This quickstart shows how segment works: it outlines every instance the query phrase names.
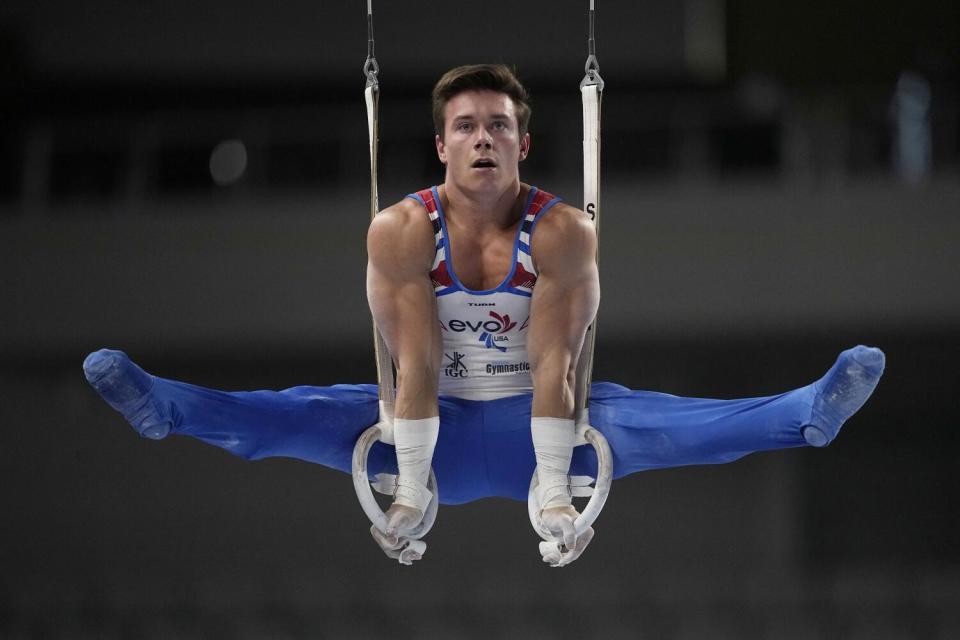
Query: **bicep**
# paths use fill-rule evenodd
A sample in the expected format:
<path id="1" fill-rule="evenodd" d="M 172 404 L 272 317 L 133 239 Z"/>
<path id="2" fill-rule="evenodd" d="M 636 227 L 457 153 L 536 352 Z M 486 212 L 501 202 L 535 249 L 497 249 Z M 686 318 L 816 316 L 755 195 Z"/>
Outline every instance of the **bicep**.
<path id="1" fill-rule="evenodd" d="M 551 353 L 574 366 L 587 328 L 596 315 L 600 293 L 596 256 L 596 230 L 581 212 L 571 208 L 539 231 L 540 237 L 534 237 L 539 274 L 534 290 L 531 306 L 531 330 L 529 346 L 532 359 L 542 359 Z"/>
<path id="2" fill-rule="evenodd" d="M 368 239 L 367 295 L 372 314 L 398 367 L 411 366 L 429 366 L 440 361 L 439 346 L 440 338 L 435 299 L 429 275 L 429 257 L 427 253 L 432 235 L 424 242 L 421 230 L 400 224 L 393 219 L 376 220 L 371 226 Z"/>
<path id="3" fill-rule="evenodd" d="M 599 281 L 595 262 L 592 258 L 578 269 L 559 274 L 543 273 L 538 277 L 531 304 L 531 322 L 528 348 L 532 359 L 537 360 L 554 353 L 559 357 L 570 360 L 573 365 L 582 345 L 586 329 L 595 317 L 599 301 Z"/>
<path id="4" fill-rule="evenodd" d="M 439 339 L 439 328 L 437 320 L 436 303 L 431 283 L 427 274 L 409 274 L 401 273 L 378 266 L 372 258 L 368 265 L 367 280 L 368 301 L 374 318 L 398 366 L 408 359 L 428 363 L 436 355 L 431 352 Z"/>

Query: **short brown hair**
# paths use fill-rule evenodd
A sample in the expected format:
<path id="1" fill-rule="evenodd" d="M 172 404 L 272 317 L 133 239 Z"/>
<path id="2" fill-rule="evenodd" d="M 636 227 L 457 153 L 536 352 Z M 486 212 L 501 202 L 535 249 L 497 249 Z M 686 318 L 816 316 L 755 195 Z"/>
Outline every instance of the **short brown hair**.
<path id="1" fill-rule="evenodd" d="M 448 102 L 457 95 L 466 91 L 489 90 L 507 95 L 512 101 L 515 107 L 520 137 L 527 133 L 531 112 L 528 93 L 511 69 L 501 64 L 480 64 L 456 67 L 446 72 L 435 85 L 432 94 L 432 110 L 436 134 L 443 138 L 444 132 L 444 109 Z"/>

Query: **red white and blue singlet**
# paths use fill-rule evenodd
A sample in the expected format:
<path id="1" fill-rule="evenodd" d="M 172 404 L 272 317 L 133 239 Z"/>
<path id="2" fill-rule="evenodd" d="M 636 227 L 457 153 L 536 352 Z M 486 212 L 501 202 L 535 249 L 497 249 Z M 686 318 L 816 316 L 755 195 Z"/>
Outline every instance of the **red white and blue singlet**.
<path id="1" fill-rule="evenodd" d="M 430 275 L 436 296 L 444 350 L 439 387 L 440 394 L 474 400 L 488 400 L 532 392 L 533 388 L 527 349 L 531 297 L 537 278 L 530 247 L 532 234 L 539 220 L 560 198 L 531 186 L 514 244 L 514 256 L 512 268 L 504 280 L 495 288 L 482 291 L 470 290 L 459 281 L 452 266 L 449 237 L 437 186 L 407 196 L 421 202 L 432 223 L 435 237 L 435 256 Z"/>

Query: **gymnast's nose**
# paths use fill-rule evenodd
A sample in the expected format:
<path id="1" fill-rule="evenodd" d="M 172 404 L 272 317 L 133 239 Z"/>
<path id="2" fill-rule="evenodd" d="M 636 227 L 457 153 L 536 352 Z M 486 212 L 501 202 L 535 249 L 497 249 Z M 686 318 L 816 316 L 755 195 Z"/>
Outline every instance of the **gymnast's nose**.
<path id="1" fill-rule="evenodd" d="M 481 125 L 477 127 L 477 137 L 475 141 L 475 150 L 486 149 L 492 149 L 492 138 L 486 128 Z"/>

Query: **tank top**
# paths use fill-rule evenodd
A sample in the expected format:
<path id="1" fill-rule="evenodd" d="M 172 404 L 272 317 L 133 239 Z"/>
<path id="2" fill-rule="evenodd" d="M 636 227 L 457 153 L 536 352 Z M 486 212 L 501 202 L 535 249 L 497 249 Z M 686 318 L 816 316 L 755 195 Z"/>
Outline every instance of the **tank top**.
<path id="1" fill-rule="evenodd" d="M 512 267 L 504 280 L 496 288 L 480 291 L 469 289 L 460 282 L 452 266 L 449 237 L 437 186 L 408 195 L 424 206 L 432 224 L 435 237 L 435 256 L 430 275 L 436 297 L 443 344 L 443 360 L 440 371 L 439 394 L 474 400 L 487 400 L 533 392 L 533 387 L 527 348 L 531 297 L 538 276 L 531 255 L 531 237 L 540 218 L 561 199 L 549 193 L 531 186 L 514 243 Z"/>

